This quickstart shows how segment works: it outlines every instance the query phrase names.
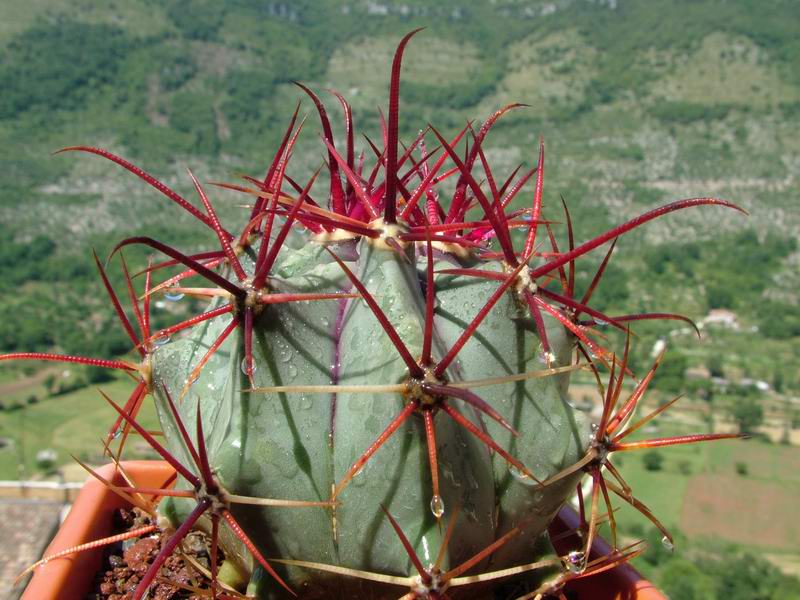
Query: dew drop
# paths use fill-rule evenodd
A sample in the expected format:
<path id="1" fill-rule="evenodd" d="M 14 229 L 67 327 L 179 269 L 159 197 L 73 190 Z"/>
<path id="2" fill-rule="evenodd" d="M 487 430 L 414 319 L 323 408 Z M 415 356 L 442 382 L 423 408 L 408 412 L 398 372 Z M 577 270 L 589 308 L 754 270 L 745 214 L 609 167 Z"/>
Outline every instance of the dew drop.
<path id="1" fill-rule="evenodd" d="M 431 500 L 430 505 L 431 511 L 433 515 L 437 518 L 441 518 L 445 511 L 445 506 L 443 501 L 441 497 L 437 495 L 434 495 Z"/>
<path id="2" fill-rule="evenodd" d="M 165 299 L 171 302 L 175 302 L 179 301 L 184 298 L 184 294 L 182 293 L 165 293 L 164 296 Z"/>
<path id="3" fill-rule="evenodd" d="M 153 344 L 158 347 L 159 347 L 163 346 L 171 341 L 169 336 L 165 335 L 163 335 L 158 337 L 153 340 Z"/>
<path id="4" fill-rule="evenodd" d="M 248 376 L 248 361 L 246 357 L 242 359 L 241 365 L 241 369 L 244 374 Z M 257 369 L 257 365 L 254 359 L 250 358 L 250 365 L 249 363 L 251 373 L 255 373 Z"/>
<path id="5" fill-rule="evenodd" d="M 674 551 L 674 545 L 672 541 L 666 536 L 662 536 L 661 542 L 663 546 L 667 551 L 672 552 Z"/>
<path id="6" fill-rule="evenodd" d="M 585 554 L 581 551 L 571 551 L 565 558 L 564 562 L 567 570 L 573 573 L 579 573 L 583 571 L 585 567 Z"/>
<path id="7" fill-rule="evenodd" d="M 297 368 L 293 363 L 289 363 L 287 367 L 287 372 L 290 379 L 292 380 L 297 376 L 298 372 Z"/>

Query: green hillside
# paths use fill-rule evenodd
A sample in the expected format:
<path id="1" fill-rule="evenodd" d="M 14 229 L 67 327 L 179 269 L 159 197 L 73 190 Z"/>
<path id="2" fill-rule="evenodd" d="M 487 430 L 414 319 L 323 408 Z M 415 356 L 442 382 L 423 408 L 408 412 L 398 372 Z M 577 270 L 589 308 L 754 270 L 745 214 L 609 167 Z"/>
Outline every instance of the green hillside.
<path id="1" fill-rule="evenodd" d="M 291 81 L 298 80 L 319 92 L 329 105 L 336 136 L 343 136 L 342 111 L 327 87 L 340 91 L 352 104 L 357 131 L 380 139 L 378 108 L 386 109 L 389 67 L 396 44 L 407 30 L 426 27 L 409 45 L 404 60 L 400 131 L 407 140 L 429 123 L 450 134 L 512 102 L 528 104 L 507 114 L 490 133 L 484 148 L 494 171 L 504 177 L 519 165 L 535 166 L 540 135 L 546 142 L 545 212 L 565 241 L 560 195 L 569 203 L 578 241 L 663 202 L 691 196 L 717 196 L 740 204 L 751 215 L 705 208 L 659 220 L 621 240 L 595 300 L 601 310 L 679 312 L 699 321 L 715 308 L 735 312 L 737 328 L 707 327 L 702 344 L 688 331 L 666 322 L 637 327 L 640 357 L 661 337 L 673 347 L 655 384 L 666 397 L 687 390 L 692 411 L 671 427 L 708 423 L 732 427 L 731 409 L 752 400 L 765 409 L 764 436 L 800 444 L 800 209 L 800 4 L 794 0 L 438 0 L 284 0 L 170 0 L 13 0 L 0 3 L 0 352 L 49 349 L 102 356 L 126 353 L 130 345 L 115 321 L 94 267 L 90 247 L 103 257 L 125 235 L 145 234 L 189 252 L 215 245 L 208 232 L 128 173 L 99 157 L 53 151 L 80 143 L 107 148 L 129 159 L 193 199 L 187 166 L 203 181 L 238 181 L 243 173 L 261 176 L 298 101 L 308 118 L 289 172 L 303 182 L 325 158 L 314 105 Z M 37 419 L 24 460 L 35 469 L 35 446 L 67 451 L 65 436 L 104 421 L 106 413 L 89 414 L 96 372 L 50 373 L 49 386 L 35 365 L 0 365 L 0 437 L 21 444 L 20 430 Z M 731 458 L 712 450 L 698 455 L 685 453 L 665 464 L 678 490 L 723 472 L 737 485 Z M 239 195 L 214 189 L 213 201 L 231 230 L 246 217 Z M 155 326 L 170 323 L 192 308 L 187 300 L 155 310 Z M 0 478 L 14 477 L 19 458 L 0 446 Z M 579 263 L 578 286 L 587 286 L 600 255 Z M 796 460 L 797 448 L 762 451 L 784 465 Z M 721 390 L 706 377 L 689 381 L 685 374 L 699 369 L 731 383 Z M 771 546 L 796 562 L 788 571 L 800 572 L 791 541 Z M 147 253 L 125 249 L 130 265 L 143 266 Z M 645 482 L 654 475 L 637 462 L 635 477 Z M 750 389 L 747 380 L 768 382 L 766 394 Z M 668 523 L 686 526 L 675 504 Z M 94 458 L 90 439 L 74 450 Z M 359 150 L 371 151 L 363 137 L 355 138 Z M 124 394 L 122 381 L 114 381 L 110 390 Z M 63 421 L 76 409 L 85 419 Z M 314 190 L 327 188 L 323 173 Z M 530 202 L 530 189 L 518 201 Z"/>
<path id="2" fill-rule="evenodd" d="M 529 104 L 502 119 L 487 142 L 487 156 L 499 173 L 535 163 L 535 141 L 544 134 L 548 152 L 545 198 L 550 219 L 561 220 L 558 196 L 567 198 L 581 238 L 665 200 L 711 194 L 737 202 L 752 214 L 747 220 L 732 212 L 698 211 L 658 221 L 623 242 L 614 262 L 617 277 L 602 291 L 609 302 L 641 310 L 680 310 L 697 319 L 713 307 L 734 309 L 745 327 L 762 326 L 746 343 L 759 345 L 765 334 L 790 344 L 800 333 L 796 242 L 800 212 L 795 210 L 800 162 L 800 8 L 795 2 L 715 1 L 656 3 L 641 1 L 481 2 L 395 3 L 314 1 L 284 3 L 134 0 L 126 3 L 38 1 L 4 3 L 0 8 L 0 234 L 0 349 L 59 347 L 75 352 L 124 348 L 123 338 L 84 340 L 111 320 L 99 296 L 88 245 L 102 253 L 125 234 L 145 232 L 190 250 L 209 242 L 189 220 L 119 168 L 93 156 L 51 154 L 66 144 L 100 145 L 124 155 L 191 197 L 186 167 L 205 179 L 235 180 L 243 173 L 260 174 L 302 92 L 290 82 L 298 79 L 316 89 L 336 88 L 352 101 L 357 129 L 378 136 L 377 107 L 385 106 L 389 64 L 395 44 L 404 32 L 421 25 L 429 28 L 410 45 L 404 64 L 402 127 L 408 137 L 430 122 L 452 132 L 468 119 L 482 119 L 509 101 Z M 302 180 L 322 162 L 319 126 L 308 99 L 301 109 L 311 116 L 293 161 L 294 176 Z M 770 380 L 780 371 L 784 387 L 798 388 L 799 357 L 786 349 L 784 364 L 755 360 L 744 366 L 745 375 Z M 225 220 L 242 219 L 233 195 L 217 193 Z M 750 249 L 770 248 L 769 260 L 748 260 Z M 697 366 L 717 351 L 712 342 L 694 360 Z M 647 342 L 667 331 L 658 327 L 641 332 Z M 732 247 L 746 262 L 726 260 Z M 329 95 L 333 117 L 341 116 L 337 102 Z M 780 326 L 765 315 L 785 314 Z"/>
<path id="3" fill-rule="evenodd" d="M 300 80 L 315 89 L 336 88 L 352 101 L 357 129 L 378 137 L 377 108 L 386 104 L 388 66 L 401 34 L 421 24 L 428 28 L 410 44 L 403 67 L 402 129 L 408 137 L 430 122 L 452 132 L 470 118 L 481 120 L 509 101 L 529 104 L 505 116 L 491 134 L 485 151 L 498 174 L 535 162 L 536 139 L 544 135 L 548 154 L 545 196 L 548 218 L 561 221 L 559 195 L 567 199 L 580 239 L 666 200 L 710 194 L 740 203 L 752 216 L 708 210 L 669 216 L 622 241 L 600 299 L 609 309 L 678 310 L 697 320 L 718 307 L 735 311 L 741 326 L 733 346 L 752 350 L 742 357 L 723 354 L 732 341 L 712 336 L 701 348 L 690 344 L 679 358 L 692 368 L 722 359 L 724 373 L 774 382 L 795 393 L 800 386 L 796 340 L 800 332 L 797 185 L 800 163 L 800 5 L 790 1 L 689 1 L 666 4 L 632 0 L 539 2 L 506 0 L 399 4 L 310 0 L 290 3 L 133 0 L 123 3 L 35 0 L 0 5 L 0 350 L 58 348 L 73 352 L 122 352 L 126 347 L 99 290 L 88 247 L 103 255 L 123 235 L 144 232 L 188 250 L 204 248 L 211 240 L 185 216 L 115 165 L 93 156 L 51 153 L 68 144 L 98 145 L 120 153 L 192 198 L 186 167 L 206 180 L 237 180 L 242 173 L 260 174 L 298 100 L 310 117 L 292 162 L 293 176 L 300 181 L 321 164 L 323 154 L 314 107 L 291 81 Z M 217 191 L 216 201 L 227 222 L 243 219 L 236 196 Z M 641 344 L 668 333 L 668 324 L 640 328 Z M 341 124 L 339 104 L 328 94 L 337 127 Z M 582 264 L 586 284 L 593 259 Z"/>

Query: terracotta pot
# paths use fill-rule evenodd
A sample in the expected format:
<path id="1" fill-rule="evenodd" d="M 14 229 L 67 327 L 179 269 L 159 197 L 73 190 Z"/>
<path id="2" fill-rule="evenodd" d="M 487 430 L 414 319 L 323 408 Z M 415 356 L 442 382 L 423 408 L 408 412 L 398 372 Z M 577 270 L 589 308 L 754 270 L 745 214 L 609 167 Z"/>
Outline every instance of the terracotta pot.
<path id="1" fill-rule="evenodd" d="M 89 477 L 58 533 L 46 550 L 46 555 L 111 535 L 112 515 L 115 509 L 126 506 L 125 502 L 93 477 Z M 101 564 L 103 549 L 95 549 L 52 561 L 38 568 L 22 596 L 22 600 L 83 600 L 90 589 Z M 631 567 L 625 565 L 598 575 L 573 582 L 568 589 L 576 591 L 580 600 L 667 600 L 664 596 Z M 163 461 L 126 461 L 123 468 L 140 487 L 158 487 L 173 473 L 172 468 Z M 579 518 L 568 506 L 560 511 L 550 531 L 555 535 L 576 528 Z M 122 484 L 122 479 L 111 464 L 97 470 L 100 475 L 117 484 Z M 603 539 L 597 539 L 592 555 L 606 553 L 609 549 Z M 575 540 L 564 538 L 561 543 L 571 543 L 571 548 L 576 546 Z"/>
<path id="2" fill-rule="evenodd" d="M 126 502 L 103 485 L 100 481 L 90 476 L 86 481 L 63 524 L 43 555 L 49 555 L 74 546 L 111 535 L 112 516 L 115 509 L 126 506 Z M 95 549 L 52 561 L 38 568 L 20 600 L 83 600 L 92 587 L 96 573 L 101 567 L 103 549 Z M 126 471 L 136 484 L 143 487 L 159 487 L 173 473 L 173 469 L 164 461 L 127 461 L 123 463 Z M 97 470 L 100 475 L 116 484 L 124 485 L 122 478 L 111 463 Z"/>

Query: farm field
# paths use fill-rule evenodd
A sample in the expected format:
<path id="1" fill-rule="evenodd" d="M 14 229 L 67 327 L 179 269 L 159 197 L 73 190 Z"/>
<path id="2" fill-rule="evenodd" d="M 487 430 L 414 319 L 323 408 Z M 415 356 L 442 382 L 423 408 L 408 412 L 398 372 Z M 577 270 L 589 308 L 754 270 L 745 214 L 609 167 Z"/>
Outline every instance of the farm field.
<path id="1" fill-rule="evenodd" d="M 22 387 L 0 380 L 0 392 L 6 407 L 18 402 L 22 407 L 0 411 L 0 436 L 5 441 L 0 451 L 0 480 L 42 477 L 42 471 L 37 465 L 36 454 L 43 450 L 54 450 L 56 467 L 74 465 L 71 454 L 90 464 L 102 464 L 105 460 L 102 455 L 102 442 L 116 414 L 93 385 L 61 395 L 48 397 L 44 385 L 38 384 Z M 117 403 L 124 403 L 133 387 L 129 380 L 118 379 L 98 386 Z M 134 434 L 128 443 L 131 458 L 155 458 L 154 453 Z M 143 425 L 149 429 L 156 429 L 158 425 L 152 405 L 147 403 L 141 412 Z M 69 468 L 68 472 L 72 480 L 83 481 L 87 475 L 82 469 Z M 33 395 L 40 399 L 35 404 L 28 404 L 27 399 Z M 12 385 L 14 390 L 5 393 Z"/>
<path id="2" fill-rule="evenodd" d="M 679 532 L 675 555 L 682 555 L 681 544 L 718 547 L 730 544 L 729 552 L 749 552 L 764 556 L 786 573 L 796 576 L 800 574 L 800 526 L 793 520 L 779 517 L 791 513 L 800 495 L 800 454 L 797 447 L 751 439 L 742 441 L 722 441 L 703 444 L 671 447 L 659 452 L 663 459 L 660 470 L 648 470 L 644 464 L 643 451 L 616 454 L 613 460 L 639 500 L 647 506 L 668 529 Z M 683 419 L 696 420 L 696 414 L 683 414 L 677 409 L 657 427 L 634 437 L 644 439 L 687 434 L 707 431 L 700 420 L 688 426 Z M 618 501 L 619 508 L 617 515 L 622 531 L 628 534 L 652 527 L 643 516 L 624 502 Z M 652 572 L 652 567 L 643 559 L 637 563 L 644 572 Z"/>

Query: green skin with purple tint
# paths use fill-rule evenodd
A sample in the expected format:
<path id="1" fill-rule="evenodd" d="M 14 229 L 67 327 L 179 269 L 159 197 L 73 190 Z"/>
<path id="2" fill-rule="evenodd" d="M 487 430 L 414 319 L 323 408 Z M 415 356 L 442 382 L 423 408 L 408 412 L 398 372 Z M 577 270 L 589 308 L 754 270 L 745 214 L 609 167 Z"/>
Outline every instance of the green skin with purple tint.
<path id="1" fill-rule="evenodd" d="M 266 498 L 328 500 L 335 485 L 408 402 L 403 394 L 375 393 L 251 393 L 242 369 L 243 349 L 240 335 L 231 336 L 206 366 L 178 409 L 186 422 L 191 422 L 200 403 L 209 459 L 219 481 L 229 493 Z M 396 575 L 414 574 L 410 560 L 382 511 L 381 504 L 399 521 L 424 564 L 433 562 L 443 535 L 434 513 L 442 508 L 432 503 L 432 487 L 424 425 L 418 414 L 412 414 L 372 457 L 338 496 L 337 508 L 232 507 L 232 511 L 265 557 L 289 558 Z M 458 565 L 514 527 L 524 524 L 525 534 L 512 539 L 481 566 L 486 571 L 534 561 L 537 539 L 574 486 L 579 473 L 543 489 L 440 410 L 434 416 L 444 523 L 457 507 L 458 522 L 441 568 Z M 255 386 L 260 387 L 302 385 L 379 385 L 406 382 L 409 371 L 365 301 L 353 299 L 268 305 L 257 317 L 254 328 Z M 448 402 L 543 480 L 582 458 L 590 436 L 587 418 L 566 402 L 569 373 L 560 374 L 492 385 L 473 390 L 511 424 L 518 436 L 456 399 Z M 346 244 L 350 267 L 375 298 L 413 356 L 421 355 L 424 334 L 426 258 L 410 243 L 401 254 L 364 238 Z M 452 383 L 547 369 L 535 325 L 510 291 L 493 308 L 448 368 L 445 379 Z M 467 276 L 437 274 L 432 355 L 441 357 L 498 287 L 497 282 Z M 341 269 L 320 246 L 311 244 L 298 249 L 284 247 L 269 283 L 274 291 L 337 292 L 349 286 Z M 154 355 L 154 381 L 177 397 L 192 367 L 221 332 L 223 324 L 212 321 L 197 327 L 190 336 L 162 347 Z M 360 593 L 379 598 L 383 585 L 296 568 L 279 569 L 293 588 L 306 594 Z M 569 365 L 575 340 L 556 320 L 545 317 L 554 366 Z M 191 463 L 164 398 L 157 395 L 160 418 L 171 449 L 186 465 Z M 474 266 L 479 262 L 434 251 L 437 267 Z M 189 512 L 192 503 L 169 500 L 163 509 L 177 519 Z M 261 594 L 280 597 L 285 592 L 264 577 Z M 480 268 L 502 272 L 502 263 L 481 261 Z M 246 553 L 238 552 L 247 569 Z"/>

